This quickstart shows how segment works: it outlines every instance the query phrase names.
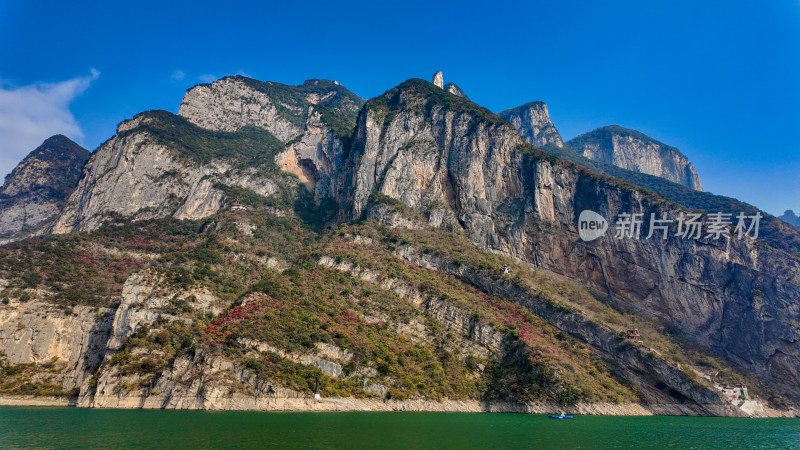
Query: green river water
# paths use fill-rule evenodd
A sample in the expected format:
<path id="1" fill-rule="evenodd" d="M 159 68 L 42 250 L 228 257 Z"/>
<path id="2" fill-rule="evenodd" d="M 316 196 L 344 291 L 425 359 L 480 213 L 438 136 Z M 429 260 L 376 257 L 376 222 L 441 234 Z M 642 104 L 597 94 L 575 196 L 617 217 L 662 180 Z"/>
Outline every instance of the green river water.
<path id="1" fill-rule="evenodd" d="M 222 412 L 158 410 L 110 410 L 63 408 L 0 407 L 0 448 L 38 447 L 55 448 L 117 448 L 121 447 L 200 448 L 546 448 L 800 448 L 800 419 L 739 419 L 717 418 L 576 416 L 575 420 L 552 420 L 543 415 L 434 413 L 364 413 L 352 412 L 330 413 Z"/>

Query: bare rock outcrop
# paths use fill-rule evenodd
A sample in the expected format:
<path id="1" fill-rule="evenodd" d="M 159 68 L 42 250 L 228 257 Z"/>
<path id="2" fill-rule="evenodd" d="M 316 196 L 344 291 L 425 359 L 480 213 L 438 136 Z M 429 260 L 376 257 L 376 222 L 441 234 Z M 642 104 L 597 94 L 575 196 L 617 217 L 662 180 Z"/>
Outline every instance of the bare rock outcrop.
<path id="1" fill-rule="evenodd" d="M 33 151 L 7 176 L 3 185 L 0 189 L 0 244 L 48 232 L 64 206 L 67 199 L 76 186 L 84 165 L 89 158 L 90 153 L 63 135 L 57 135 L 49 138 Z"/>
<path id="2" fill-rule="evenodd" d="M 97 229 L 110 214 L 117 214 L 134 219 L 173 216 L 180 219 L 200 219 L 216 213 L 224 204 L 224 194 L 214 186 L 220 183 L 248 188 L 264 196 L 273 195 L 278 188 L 272 180 L 257 175 L 255 170 L 233 170 L 231 163 L 224 160 L 216 160 L 204 165 L 176 154 L 171 142 L 159 134 L 159 130 L 175 117 L 163 110 L 141 114 L 119 125 L 117 135 L 98 148 L 84 168 L 84 174 L 53 228 L 55 234 Z"/>
<path id="3" fill-rule="evenodd" d="M 226 77 L 212 83 L 198 85 L 188 90 L 183 98 L 178 114 L 201 128 L 217 131 L 234 132 L 246 126 L 256 126 L 266 129 L 281 141 L 286 142 L 300 135 L 303 129 L 288 119 L 285 114 L 281 114 L 279 107 L 296 115 L 301 115 L 305 112 L 298 106 L 273 101 L 268 94 L 249 87 L 241 77 Z"/>
<path id="4" fill-rule="evenodd" d="M 702 190 L 702 184 L 696 170 L 684 155 L 677 149 L 657 141 L 641 133 L 614 125 L 601 128 L 577 137 L 569 141 L 567 145 L 588 158 L 614 165 L 619 167 L 660 177 L 686 186 L 696 190 Z"/>
<path id="5" fill-rule="evenodd" d="M 347 141 L 357 113 L 364 101 L 338 83 L 325 80 L 309 80 L 299 86 L 291 86 L 270 82 L 262 82 L 243 77 L 227 77 L 206 85 L 200 85 L 188 90 L 181 104 L 179 115 L 201 128 L 217 131 L 235 131 L 247 126 L 259 127 L 267 130 L 286 145 L 274 157 L 275 164 L 282 170 L 296 175 L 305 186 L 319 198 L 334 197 L 332 180 L 339 176 L 338 171 L 342 165 L 341 158 L 346 149 Z"/>
<path id="6" fill-rule="evenodd" d="M 463 90 L 457 85 L 454 83 L 450 82 L 446 84 L 445 84 L 443 88 L 446 91 L 450 93 L 459 97 L 467 99 L 469 98 Z"/>
<path id="7" fill-rule="evenodd" d="M 544 102 L 538 101 L 534 101 L 521 106 L 500 112 L 498 115 L 508 120 L 531 145 L 537 148 L 541 148 L 552 145 L 561 149 L 564 145 L 560 134 L 550 119 L 547 106 Z"/>
<path id="8" fill-rule="evenodd" d="M 15 301 L 0 308 L 0 349 L 9 364 L 45 364 L 57 362 L 61 370 L 55 372 L 55 380 L 66 390 L 79 387 L 84 380 L 100 366 L 111 329 L 111 312 L 106 309 L 97 309 L 85 306 L 76 306 L 66 313 L 62 307 L 42 301 L 19 302 Z"/>
<path id="9" fill-rule="evenodd" d="M 441 89 L 445 89 L 444 88 L 443 74 L 442 71 L 437 71 L 434 75 L 432 80 L 433 84 Z"/>
<path id="10" fill-rule="evenodd" d="M 299 86 L 290 86 L 236 76 L 224 78 L 210 84 L 199 85 L 186 92 L 178 117 L 162 110 L 146 112 L 120 124 L 116 135 L 97 150 L 85 167 L 83 176 L 53 228 L 56 233 L 96 229 L 110 213 L 136 219 L 172 216 L 177 218 L 196 219 L 208 217 L 226 205 L 226 197 L 220 185 L 245 188 L 267 198 L 279 190 L 283 177 L 277 169 L 267 174 L 259 167 L 275 167 L 297 176 L 318 199 L 333 196 L 333 180 L 339 176 L 351 124 L 363 101 L 340 85 L 326 80 L 310 80 Z M 284 188 L 295 189 L 290 180 Z M 242 148 L 248 148 L 248 154 L 241 156 Z"/>

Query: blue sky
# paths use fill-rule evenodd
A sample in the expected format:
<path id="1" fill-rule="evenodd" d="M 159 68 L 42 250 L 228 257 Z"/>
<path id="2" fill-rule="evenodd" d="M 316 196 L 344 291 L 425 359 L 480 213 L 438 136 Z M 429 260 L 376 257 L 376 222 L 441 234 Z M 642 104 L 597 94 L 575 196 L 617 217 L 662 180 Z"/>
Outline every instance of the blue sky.
<path id="1" fill-rule="evenodd" d="M 565 139 L 604 125 L 617 124 L 638 130 L 678 148 L 694 162 L 706 190 L 746 200 L 776 215 L 788 208 L 800 209 L 800 2 L 796 0 L 698 2 L 694 1 L 542 2 L 448 2 L 424 3 L 265 2 L 258 6 L 240 2 L 32 2 L 0 0 L 0 176 L 11 170 L 14 164 L 51 133 L 63 132 L 91 150 L 113 135 L 117 123 L 145 109 L 164 109 L 176 112 L 184 91 L 192 85 L 229 74 L 241 73 L 258 79 L 297 84 L 308 78 L 334 78 L 362 97 L 370 98 L 411 77 L 429 78 L 435 70 L 444 70 L 445 80 L 458 83 L 474 101 L 497 112 L 533 100 L 547 101 L 552 118 Z"/>

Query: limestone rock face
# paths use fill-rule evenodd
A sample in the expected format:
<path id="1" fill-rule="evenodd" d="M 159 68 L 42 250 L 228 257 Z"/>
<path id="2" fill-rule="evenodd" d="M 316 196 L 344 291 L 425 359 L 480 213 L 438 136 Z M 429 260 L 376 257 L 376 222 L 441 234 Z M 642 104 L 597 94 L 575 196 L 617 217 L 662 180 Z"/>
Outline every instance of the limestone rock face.
<path id="1" fill-rule="evenodd" d="M 292 122 L 278 112 L 278 107 L 285 108 L 298 115 L 304 112 L 300 108 L 274 102 L 268 94 L 251 88 L 239 77 L 227 77 L 210 84 L 198 85 L 188 90 L 183 98 L 178 114 L 199 127 L 215 131 L 236 131 L 245 126 L 256 126 L 266 129 L 281 141 L 286 142 L 300 135 L 302 128 Z"/>
<path id="2" fill-rule="evenodd" d="M 111 326 L 110 315 L 105 311 L 97 311 L 92 308 L 84 306 L 75 307 L 72 314 L 66 314 L 59 306 L 41 302 L 34 301 L 27 303 L 14 302 L 0 308 L 0 350 L 10 364 L 28 364 L 32 363 L 45 364 L 57 360 L 62 369 L 56 376 L 58 382 L 67 390 L 79 386 L 85 378 L 99 367 Z"/>
<path id="3" fill-rule="evenodd" d="M 432 81 L 434 85 L 444 90 L 444 86 L 443 75 L 442 71 L 438 71 L 434 74 L 433 79 L 433 81 Z"/>
<path id="4" fill-rule="evenodd" d="M 466 94 L 459 86 L 454 83 L 451 82 L 444 85 L 444 90 L 450 93 L 459 97 L 467 99 L 469 98 Z"/>
<path id="5" fill-rule="evenodd" d="M 115 136 L 100 147 L 86 166 L 84 175 L 54 227 L 56 233 L 97 229 L 110 212 L 139 219 L 169 216 L 191 219 L 206 218 L 225 206 L 225 197 L 218 185 L 234 186 L 251 190 L 262 196 L 273 196 L 279 189 L 281 174 L 275 171 L 267 177 L 256 166 L 263 166 L 265 158 L 272 159 L 277 168 L 296 175 L 318 199 L 334 196 L 332 180 L 338 177 L 349 129 L 363 101 L 340 85 L 326 80 L 310 80 L 299 86 L 290 86 L 238 77 L 227 77 L 210 84 L 197 86 L 187 91 L 177 117 L 162 111 L 143 113 L 121 124 Z M 242 161 L 235 150 L 220 154 L 218 147 L 231 141 L 257 146 L 251 160 Z M 203 140 L 187 146 L 187 141 L 203 135 Z M 212 139 L 214 144 L 203 144 Z"/>
<path id="6" fill-rule="evenodd" d="M 271 180 L 256 176 L 254 170 L 235 171 L 226 161 L 215 161 L 205 165 L 178 157 L 169 145 L 160 140 L 148 126 L 159 123 L 161 117 L 143 113 L 119 126 L 117 135 L 105 143 L 94 153 L 84 169 L 84 175 L 69 200 L 53 229 L 56 234 L 97 229 L 111 212 L 135 219 L 145 219 L 172 215 L 177 218 L 196 219 L 207 217 L 217 212 L 224 204 L 223 193 L 215 187 L 215 183 L 245 187 L 265 196 L 273 195 L 278 188 Z"/>
<path id="7" fill-rule="evenodd" d="M 210 84 L 197 86 L 187 91 L 178 114 L 201 128 L 216 131 L 235 131 L 247 126 L 263 127 L 287 146 L 273 158 L 276 164 L 284 171 L 295 174 L 317 197 L 333 197 L 331 180 L 339 176 L 336 172 L 341 165 L 340 159 L 345 150 L 345 141 L 351 130 L 358 112 L 363 104 L 363 100 L 337 83 L 324 80 L 309 80 L 300 86 L 289 86 L 271 82 L 262 82 L 242 77 L 227 77 Z"/>
<path id="8" fill-rule="evenodd" d="M 784 252 L 752 240 L 685 239 L 672 236 L 666 239 L 615 239 L 613 225 L 605 237 L 586 243 L 578 238 L 577 217 L 585 209 L 596 211 L 612 223 L 620 212 L 675 217 L 681 212 L 671 205 L 650 203 L 637 191 L 623 189 L 585 171 L 556 161 L 530 148 L 511 125 L 470 102 L 450 104 L 429 83 L 413 79 L 367 103 L 360 116 L 349 161 L 349 191 L 343 192 L 340 203 L 350 208 L 350 218 L 362 217 L 374 192 L 394 198 L 429 218 L 453 218 L 437 224 L 463 230 L 480 247 L 519 258 L 574 279 L 614 301 L 675 327 L 699 343 L 710 346 L 743 367 L 779 385 L 791 398 L 800 399 L 800 326 L 800 260 Z"/>
<path id="9" fill-rule="evenodd" d="M 660 177 L 686 186 L 696 190 L 702 190 L 701 181 L 694 167 L 682 153 L 677 149 L 657 141 L 633 130 L 629 130 L 618 126 L 610 126 L 595 130 L 577 137 L 569 141 L 567 145 L 586 157 L 592 159 L 615 165 L 619 167 Z"/>
<path id="10" fill-rule="evenodd" d="M 225 203 L 224 185 L 244 188 L 268 198 L 286 187 L 279 169 L 293 173 L 319 199 L 330 196 L 341 206 L 340 220 L 371 218 L 392 226 L 421 226 L 419 216 L 431 225 L 462 233 L 482 249 L 509 255 L 580 282 L 613 305 L 621 305 L 678 330 L 690 340 L 711 347 L 795 401 L 800 401 L 800 259 L 757 240 L 643 238 L 649 227 L 643 226 L 641 239 L 615 239 L 613 224 L 605 236 L 589 242 L 580 240 L 576 222 L 582 211 L 593 210 L 612 223 L 620 213 L 678 217 L 678 208 L 537 151 L 531 145 L 564 147 L 543 103 L 534 103 L 502 113 L 510 122 L 443 87 L 440 72 L 437 84 L 412 79 L 365 104 L 336 83 L 313 79 L 298 87 L 232 77 L 188 90 L 178 116 L 154 110 L 119 124 L 116 135 L 93 153 L 54 227 L 56 233 L 97 229 L 109 215 L 118 214 L 134 219 L 169 216 L 197 219 L 215 214 Z M 301 394 L 279 389 L 220 356 L 197 352 L 180 356 L 145 388 L 141 379 L 127 380 L 114 365 L 103 366 L 91 393 L 86 380 L 143 324 L 193 319 L 170 315 L 167 305 L 171 298 L 186 298 L 190 292 L 159 292 L 164 280 L 143 270 L 127 279 L 117 306 L 103 311 L 77 306 L 71 314 L 41 301 L 0 306 L 0 348 L 13 363 L 43 363 L 56 356 L 69 364 L 64 387 L 82 385 L 80 404 L 93 406 L 223 408 L 291 405 Z M 447 272 L 484 291 L 509 298 L 609 354 L 618 345 L 612 332 L 603 331 L 575 313 L 546 315 L 542 305 L 512 283 L 489 284 L 483 275 L 404 247 L 397 250 L 416 265 Z M 472 315 L 433 301 L 424 307 L 449 327 L 489 350 L 501 347 L 501 336 L 490 329 L 474 329 Z M 633 159 L 651 145 L 637 135 L 616 133 L 608 145 Z M 644 361 L 629 355 L 632 374 L 648 367 L 664 380 L 677 378 L 675 370 L 661 361 Z M 333 349 L 320 349 L 313 362 L 330 374 L 341 373 L 343 361 L 332 361 Z M 200 312 L 214 314 L 230 306 L 209 295 L 194 293 Z M 680 377 L 678 391 L 700 403 L 717 400 Z M 386 287 L 415 301 L 423 296 L 389 280 Z M 248 387 L 250 400 L 230 394 L 233 385 Z M 367 280 L 378 280 L 378 275 L 339 266 Z M 26 191 L 7 181 L 7 195 Z M 392 201 L 399 208 L 382 209 L 379 199 Z M 124 395 L 126 384 L 142 388 Z M 332 267 L 341 264 L 332 259 L 320 262 Z"/>
<path id="11" fill-rule="evenodd" d="M 500 112 L 498 115 L 508 120 L 531 145 L 537 148 L 541 148 L 550 145 L 562 148 L 564 144 L 560 135 L 550 118 L 547 106 L 544 102 L 538 101 L 534 101 L 518 107 Z"/>
<path id="12" fill-rule="evenodd" d="M 9 174 L 0 190 L 0 244 L 47 232 L 54 222 L 64 205 L 67 198 L 76 186 L 83 167 L 91 153 L 61 134 L 46 139 L 43 144 L 32 152 Z"/>

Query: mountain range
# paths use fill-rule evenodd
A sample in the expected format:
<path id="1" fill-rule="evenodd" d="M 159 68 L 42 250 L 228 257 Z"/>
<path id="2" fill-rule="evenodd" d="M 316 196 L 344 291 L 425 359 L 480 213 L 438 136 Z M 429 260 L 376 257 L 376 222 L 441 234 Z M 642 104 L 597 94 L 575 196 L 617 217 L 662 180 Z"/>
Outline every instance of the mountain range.
<path id="1" fill-rule="evenodd" d="M 798 229 L 737 200 L 703 192 L 697 172 L 677 149 L 618 126 L 601 128 L 564 143 L 542 102 L 533 102 L 496 114 L 480 106 L 438 72 L 432 83 L 413 78 L 366 102 L 335 81 L 309 80 L 298 87 L 234 76 L 188 89 L 177 113 L 146 111 L 118 125 L 115 135 L 90 154 L 62 136 L 51 138 L 19 165 L 3 185 L 0 222 L 7 244 L 0 249 L 0 394 L 6 398 L 57 397 L 78 406 L 213 409 L 548 411 L 556 408 L 588 414 L 794 415 L 799 396 L 800 236 Z M 587 209 L 610 221 L 626 213 L 658 218 L 720 212 L 762 215 L 758 238 L 690 239 L 671 233 L 662 238 L 614 239 L 613 231 L 591 242 L 580 238 L 579 217 Z M 746 382 L 753 400 L 726 397 L 725 386 Z M 16 219 L 25 208 L 38 210 L 34 219 Z M 640 231 L 654 232 L 649 222 Z"/>

